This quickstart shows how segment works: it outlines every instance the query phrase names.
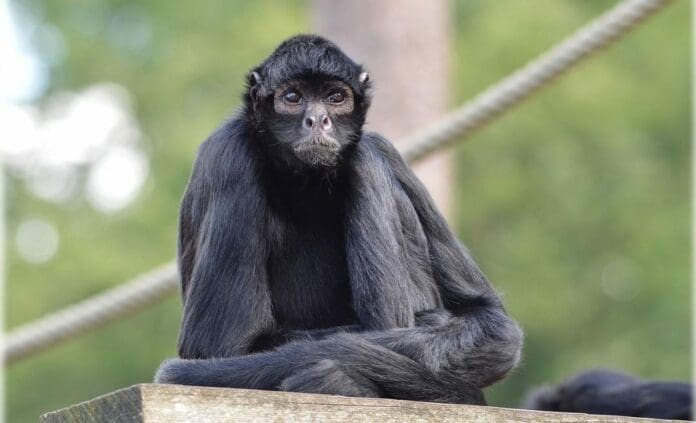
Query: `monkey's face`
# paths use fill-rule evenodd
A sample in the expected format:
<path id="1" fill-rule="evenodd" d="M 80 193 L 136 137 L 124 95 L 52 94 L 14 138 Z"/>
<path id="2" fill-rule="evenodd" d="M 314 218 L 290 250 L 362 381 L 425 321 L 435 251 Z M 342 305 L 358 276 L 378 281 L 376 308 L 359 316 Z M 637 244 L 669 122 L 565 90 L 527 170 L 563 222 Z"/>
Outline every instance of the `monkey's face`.
<path id="1" fill-rule="evenodd" d="M 313 167 L 329 167 L 337 165 L 342 150 L 356 138 L 361 126 L 352 116 L 355 108 L 353 91 L 347 84 L 338 80 L 314 80 L 301 79 L 289 81 L 275 88 L 272 95 L 272 111 L 267 118 L 266 126 L 277 142 L 276 148 L 283 150 L 283 154 L 290 155 L 304 164 Z"/>

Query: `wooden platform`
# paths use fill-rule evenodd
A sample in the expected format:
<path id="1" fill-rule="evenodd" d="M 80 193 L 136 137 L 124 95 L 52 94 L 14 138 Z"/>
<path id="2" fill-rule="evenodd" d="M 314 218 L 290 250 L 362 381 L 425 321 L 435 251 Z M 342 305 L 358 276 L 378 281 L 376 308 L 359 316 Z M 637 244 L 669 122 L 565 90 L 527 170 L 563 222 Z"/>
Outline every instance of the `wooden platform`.
<path id="1" fill-rule="evenodd" d="M 41 422 L 47 423 L 70 422 L 132 422 L 136 423 L 209 422 L 380 422 L 478 422 L 482 423 L 515 422 L 655 422 L 668 420 L 647 419 L 567 413 L 556 413 L 488 407 L 349 397 L 252 390 L 194 387 L 176 385 L 140 384 L 116 391 L 76 405 L 42 415 Z"/>

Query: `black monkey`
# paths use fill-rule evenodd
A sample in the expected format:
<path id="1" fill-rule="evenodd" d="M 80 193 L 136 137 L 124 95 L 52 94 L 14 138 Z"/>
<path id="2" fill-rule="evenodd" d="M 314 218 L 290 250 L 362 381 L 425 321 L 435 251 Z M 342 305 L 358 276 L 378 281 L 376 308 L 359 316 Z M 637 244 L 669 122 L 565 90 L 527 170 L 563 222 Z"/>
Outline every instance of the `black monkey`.
<path id="1" fill-rule="evenodd" d="M 688 420 L 692 418 L 693 397 L 691 384 L 682 382 L 660 381 L 646 381 L 621 373 L 609 370 L 597 369 L 583 372 L 556 386 L 545 386 L 537 389 L 528 396 L 522 408 L 550 411 L 581 412 L 585 413 Z"/>
<path id="2" fill-rule="evenodd" d="M 447 402 L 484 403 L 481 388 L 501 379 L 519 362 L 522 334 L 517 324 L 507 315 L 497 295 L 466 250 L 454 236 L 421 184 L 390 143 L 376 134 L 361 132 L 370 100 L 368 75 L 334 44 L 318 36 L 300 35 L 283 42 L 264 62 L 250 73 L 242 111 L 212 134 L 200 148 L 180 213 L 179 259 L 184 305 L 178 358 L 163 362 L 155 378 L 157 382 L 212 386 L 265 389 Z"/>

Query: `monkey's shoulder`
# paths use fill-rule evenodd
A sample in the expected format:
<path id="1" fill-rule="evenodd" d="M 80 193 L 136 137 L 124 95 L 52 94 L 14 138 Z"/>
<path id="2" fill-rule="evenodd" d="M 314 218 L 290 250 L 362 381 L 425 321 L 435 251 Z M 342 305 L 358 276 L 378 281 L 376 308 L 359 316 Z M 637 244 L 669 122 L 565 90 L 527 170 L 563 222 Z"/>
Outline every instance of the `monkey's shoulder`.
<path id="1" fill-rule="evenodd" d="M 400 153 L 394 145 L 384 137 L 377 133 L 371 132 L 366 132 L 362 137 L 358 144 L 359 162 L 356 166 L 366 168 L 383 167 L 385 171 L 397 180 L 401 184 L 405 184 L 412 185 L 417 179 L 411 169 L 402 157 Z"/>
<path id="2" fill-rule="evenodd" d="M 358 144 L 357 150 L 359 155 L 363 161 L 368 160 L 371 167 L 379 164 L 386 165 L 395 170 L 403 171 L 409 169 L 407 165 L 404 161 L 396 147 L 385 137 L 375 132 L 365 132 L 362 136 Z"/>
<path id="3" fill-rule="evenodd" d="M 216 155 L 238 152 L 238 150 L 248 150 L 248 140 L 251 135 L 249 127 L 243 116 L 239 115 L 235 115 L 224 122 L 213 131 L 199 147 L 198 155 Z"/>
<path id="4" fill-rule="evenodd" d="M 359 149 L 383 156 L 390 156 L 399 155 L 398 151 L 392 143 L 383 136 L 375 132 L 364 132 L 358 144 Z"/>
<path id="5" fill-rule="evenodd" d="M 208 182 L 239 181 L 255 175 L 258 170 L 258 161 L 254 157 L 254 152 L 251 146 L 252 142 L 249 127 L 241 117 L 233 117 L 222 124 L 199 146 L 194 167 L 194 176 L 198 175 Z"/>

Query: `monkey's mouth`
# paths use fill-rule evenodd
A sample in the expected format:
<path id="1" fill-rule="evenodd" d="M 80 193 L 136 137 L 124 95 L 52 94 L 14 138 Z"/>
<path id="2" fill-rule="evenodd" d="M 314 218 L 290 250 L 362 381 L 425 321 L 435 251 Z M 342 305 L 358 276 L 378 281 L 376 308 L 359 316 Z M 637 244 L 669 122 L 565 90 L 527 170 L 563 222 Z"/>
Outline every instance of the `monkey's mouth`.
<path id="1" fill-rule="evenodd" d="M 324 135 L 316 137 L 309 137 L 293 146 L 293 151 L 296 157 L 305 164 L 312 166 L 332 166 L 337 163 L 340 149 L 340 144 L 334 138 Z"/>

